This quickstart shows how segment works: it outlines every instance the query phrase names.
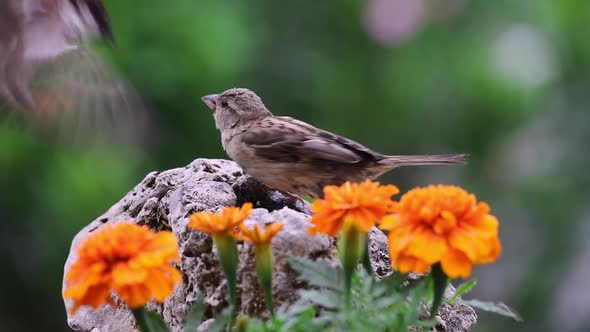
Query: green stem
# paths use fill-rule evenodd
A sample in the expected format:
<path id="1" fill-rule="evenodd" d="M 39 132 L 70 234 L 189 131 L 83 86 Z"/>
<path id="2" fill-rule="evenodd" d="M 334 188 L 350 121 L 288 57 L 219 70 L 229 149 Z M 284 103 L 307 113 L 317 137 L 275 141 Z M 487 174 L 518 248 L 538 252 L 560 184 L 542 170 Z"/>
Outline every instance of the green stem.
<path id="1" fill-rule="evenodd" d="M 370 245 L 368 237 L 369 234 L 367 232 L 365 241 L 366 245 L 362 258 L 362 261 L 364 269 L 365 269 L 369 276 L 374 277 L 374 272 L 371 264 L 370 255 Z"/>
<path id="2" fill-rule="evenodd" d="M 442 303 L 444 296 L 444 294 L 448 284 L 448 278 L 442 270 L 440 263 L 436 263 L 432 268 L 431 274 L 430 274 L 433 281 L 434 290 L 434 294 L 432 306 L 430 316 L 431 319 L 434 319 L 440 306 Z"/>
<path id="3" fill-rule="evenodd" d="M 358 230 L 353 223 L 348 223 L 343 229 L 338 240 L 338 250 L 343 271 L 345 300 L 345 306 L 347 310 L 351 310 L 351 299 L 352 277 L 366 247 L 366 234 Z"/>
<path id="4" fill-rule="evenodd" d="M 274 308 L 272 294 L 272 272 L 273 268 L 272 255 L 272 248 L 270 244 L 263 244 L 255 246 L 255 257 L 257 274 L 263 290 L 267 307 L 272 316 L 274 316 Z"/>
<path id="5" fill-rule="evenodd" d="M 230 331 L 233 324 L 233 318 L 236 309 L 237 295 L 237 277 L 238 255 L 237 244 L 235 239 L 231 235 L 226 233 L 227 234 L 223 234 L 212 236 L 217 247 L 218 260 L 219 260 L 221 267 L 226 277 L 228 287 L 229 303 L 233 310 L 229 325 Z"/>
<path id="6" fill-rule="evenodd" d="M 145 309 L 145 307 L 141 307 L 132 310 L 133 315 L 137 324 L 138 329 L 142 332 L 168 332 L 169 330 L 164 322 L 161 317 L 156 314 Z"/>

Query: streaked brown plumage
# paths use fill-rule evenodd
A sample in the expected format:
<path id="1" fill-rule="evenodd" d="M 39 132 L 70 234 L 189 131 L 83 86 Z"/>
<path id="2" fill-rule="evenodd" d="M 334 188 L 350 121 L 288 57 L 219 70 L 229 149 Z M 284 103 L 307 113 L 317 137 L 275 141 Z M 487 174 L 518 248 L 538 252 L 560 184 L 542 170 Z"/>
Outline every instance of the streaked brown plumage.
<path id="1" fill-rule="evenodd" d="M 214 112 L 215 123 L 221 134 L 222 145 L 227 154 L 249 174 L 270 187 L 294 194 L 304 194 L 314 197 L 321 197 L 324 185 L 338 185 L 347 181 L 358 182 L 368 179 L 373 179 L 397 167 L 420 165 L 465 164 L 466 154 L 442 155 L 387 156 L 374 151 L 354 141 L 320 129 L 290 117 L 272 115 L 255 93 L 247 89 L 230 89 L 219 95 L 203 96 L 203 100 Z"/>

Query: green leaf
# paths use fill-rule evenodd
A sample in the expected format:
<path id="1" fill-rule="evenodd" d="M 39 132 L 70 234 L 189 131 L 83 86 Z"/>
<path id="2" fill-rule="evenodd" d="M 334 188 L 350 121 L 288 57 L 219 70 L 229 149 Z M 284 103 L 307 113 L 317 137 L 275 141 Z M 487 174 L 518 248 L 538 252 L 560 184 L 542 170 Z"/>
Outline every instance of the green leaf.
<path id="1" fill-rule="evenodd" d="M 168 328 L 160 316 L 154 312 L 146 310 L 145 307 L 141 307 L 132 311 L 137 324 L 140 331 L 145 332 L 169 332 Z"/>
<path id="2" fill-rule="evenodd" d="M 387 276 L 382 278 L 383 279 L 379 280 L 379 284 L 385 285 L 389 290 L 399 290 L 402 286 L 403 288 L 403 283 L 407 280 L 407 276 L 403 274 L 396 272 L 394 272 Z"/>
<path id="3" fill-rule="evenodd" d="M 420 304 L 424 299 L 428 293 L 430 289 L 429 284 L 425 282 L 417 284 L 408 295 L 407 303 L 407 308 L 414 310 L 416 315 L 418 314 L 419 307 L 420 309 Z"/>
<path id="4" fill-rule="evenodd" d="M 315 200 L 316 199 L 312 197 L 307 195 L 300 195 L 299 197 L 304 200 L 310 203 L 313 203 Z"/>
<path id="5" fill-rule="evenodd" d="M 336 268 L 331 267 L 326 263 L 312 261 L 304 258 L 296 257 L 289 258 L 289 263 L 292 269 L 299 273 L 299 280 L 305 281 L 312 286 L 337 290 L 342 290 L 342 281 L 341 272 Z"/>
<path id="6" fill-rule="evenodd" d="M 187 320 L 184 328 L 184 332 L 192 332 L 196 331 L 199 325 L 201 324 L 204 313 L 206 309 L 206 305 L 204 301 L 204 295 L 199 295 L 193 305 L 190 313 Z"/>
<path id="7" fill-rule="evenodd" d="M 523 320 L 519 313 L 518 313 L 513 309 L 509 307 L 505 304 L 501 302 L 494 302 L 475 300 L 463 300 L 462 302 L 472 307 L 489 312 L 496 313 L 500 315 L 508 317 L 514 319 L 515 321 L 522 322 Z"/>
<path id="8" fill-rule="evenodd" d="M 477 284 L 477 279 L 471 279 L 457 287 L 455 292 L 453 296 L 448 301 L 449 304 L 453 304 L 463 295 L 471 291 Z"/>
<path id="9" fill-rule="evenodd" d="M 311 306 L 305 308 L 298 308 L 292 313 L 297 313 L 295 316 L 285 319 L 283 327 L 285 331 L 304 330 L 310 330 L 305 328 L 310 325 L 316 314 L 315 309 Z"/>
<path id="10" fill-rule="evenodd" d="M 322 290 L 317 290 L 314 289 L 310 290 L 300 290 L 299 295 L 302 301 L 307 301 L 315 305 L 317 305 L 327 309 L 336 309 L 341 306 L 342 296 L 339 294 L 329 290 L 324 289 Z"/>
<path id="11" fill-rule="evenodd" d="M 231 317 L 233 313 L 233 307 L 230 305 L 221 312 L 215 319 L 214 323 L 209 327 L 208 332 L 221 332 L 226 326 L 230 320 Z"/>

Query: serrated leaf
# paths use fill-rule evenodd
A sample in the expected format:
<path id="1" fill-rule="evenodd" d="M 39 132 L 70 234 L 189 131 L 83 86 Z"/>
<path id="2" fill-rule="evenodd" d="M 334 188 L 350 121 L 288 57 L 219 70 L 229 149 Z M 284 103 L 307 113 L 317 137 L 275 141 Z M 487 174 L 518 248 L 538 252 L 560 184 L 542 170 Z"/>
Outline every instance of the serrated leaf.
<path id="1" fill-rule="evenodd" d="M 407 276 L 406 275 L 395 272 L 381 279 L 381 280 L 377 283 L 385 286 L 389 289 L 393 291 L 398 289 L 403 286 L 403 283 L 407 280 Z"/>
<path id="2" fill-rule="evenodd" d="M 310 306 L 306 309 L 298 313 L 297 316 L 292 317 L 289 319 L 284 320 L 284 324 L 283 327 L 284 331 L 302 330 L 305 326 L 310 325 L 312 321 L 315 316 L 315 312 L 314 308 Z"/>
<path id="3" fill-rule="evenodd" d="M 407 279 L 407 276 L 403 275 L 401 275 L 405 278 L 406 278 L 398 288 L 398 292 L 402 294 L 408 294 L 414 289 L 428 283 L 430 279 L 430 278 L 426 277 L 422 277 L 418 279 Z M 427 289 L 431 289 L 428 286 Z"/>
<path id="4" fill-rule="evenodd" d="M 410 311 L 405 313 L 408 318 L 408 322 L 417 320 L 420 314 L 420 303 L 423 302 L 431 288 L 432 287 L 428 287 L 428 283 L 424 282 L 419 284 L 414 288 L 412 290 L 409 294 L 407 305 L 405 307 Z"/>
<path id="5" fill-rule="evenodd" d="M 289 264 L 293 270 L 299 273 L 299 278 L 297 279 L 304 281 L 313 286 L 337 290 L 342 290 L 342 283 L 341 272 L 337 269 L 330 266 L 326 263 L 316 262 L 303 258 L 297 257 L 293 257 L 289 259 Z"/>
<path id="6" fill-rule="evenodd" d="M 228 306 L 216 317 L 213 323 L 209 328 L 207 331 L 210 332 L 221 332 L 225 327 L 228 323 L 233 313 L 233 309 L 232 306 Z"/>
<path id="7" fill-rule="evenodd" d="M 169 330 L 165 323 L 159 315 L 152 311 L 148 311 L 145 307 L 141 307 L 132 311 L 137 324 L 140 331 L 145 332 L 169 332 Z"/>
<path id="8" fill-rule="evenodd" d="M 204 295 L 199 295 L 194 303 L 192 307 L 184 328 L 184 332 L 191 332 L 196 331 L 199 325 L 201 324 L 204 313 L 206 309 L 206 305 L 204 301 Z"/>
<path id="9" fill-rule="evenodd" d="M 299 295 L 302 301 L 307 301 L 315 305 L 318 305 L 324 308 L 329 309 L 336 309 L 340 307 L 342 303 L 342 297 L 341 295 L 329 290 L 306 290 L 304 289 L 299 291 Z"/>
<path id="10" fill-rule="evenodd" d="M 519 313 L 505 304 L 501 302 L 495 302 L 475 300 L 462 300 L 462 302 L 472 307 L 489 312 L 496 313 L 500 315 L 514 319 L 515 321 L 522 322 L 523 320 Z"/>
<path id="11" fill-rule="evenodd" d="M 448 303 L 453 304 L 463 295 L 466 294 L 472 290 L 477 284 L 477 279 L 471 279 L 457 287 L 454 295 L 448 301 Z"/>
<path id="12" fill-rule="evenodd" d="M 388 308 L 392 306 L 396 303 L 400 301 L 400 300 L 401 299 L 393 294 L 390 296 L 385 296 L 378 298 L 377 298 L 372 301 L 374 308 L 375 309 L 381 309 Z"/>

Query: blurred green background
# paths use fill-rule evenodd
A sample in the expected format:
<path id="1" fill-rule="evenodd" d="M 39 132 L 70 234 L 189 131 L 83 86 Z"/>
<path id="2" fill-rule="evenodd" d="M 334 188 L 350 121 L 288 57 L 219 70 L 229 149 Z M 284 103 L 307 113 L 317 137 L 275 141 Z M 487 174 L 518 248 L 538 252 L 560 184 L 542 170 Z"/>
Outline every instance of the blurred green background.
<path id="1" fill-rule="evenodd" d="M 472 160 L 467 167 L 400 169 L 380 179 L 404 189 L 432 183 L 459 184 L 489 203 L 501 222 L 502 256 L 496 264 L 474 269 L 479 283 L 471 297 L 507 302 L 523 314 L 526 323 L 516 323 L 497 316 L 481 315 L 476 331 L 586 331 L 590 320 L 590 292 L 585 285 L 590 278 L 590 174 L 589 170 L 590 78 L 590 3 L 586 0 L 363 0 L 335 1 L 301 0 L 287 1 L 265 0 L 236 1 L 218 0 L 104 0 L 112 18 L 117 44 L 113 49 L 100 48 L 102 55 L 138 90 L 152 109 L 149 145 L 124 146 L 119 144 L 72 144 L 62 140 L 47 140 L 11 120 L 0 123 L 0 214 L 0 331 L 68 331 L 60 290 L 64 264 L 72 237 L 77 231 L 106 210 L 151 171 L 180 167 L 199 157 L 225 158 L 212 117 L 199 97 L 234 87 L 247 87 L 256 91 L 275 114 L 292 116 L 359 141 L 379 151 L 398 154 L 469 152 Z"/>

